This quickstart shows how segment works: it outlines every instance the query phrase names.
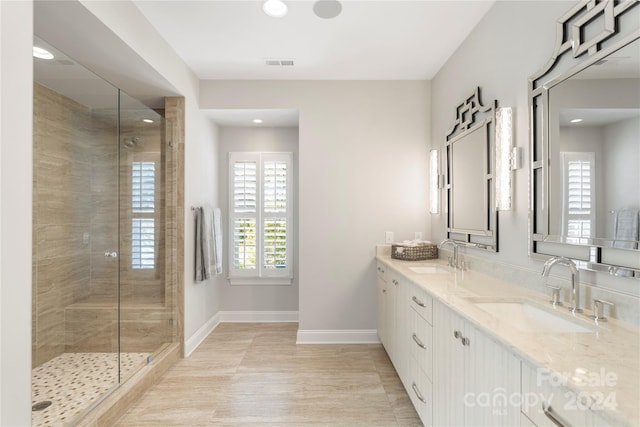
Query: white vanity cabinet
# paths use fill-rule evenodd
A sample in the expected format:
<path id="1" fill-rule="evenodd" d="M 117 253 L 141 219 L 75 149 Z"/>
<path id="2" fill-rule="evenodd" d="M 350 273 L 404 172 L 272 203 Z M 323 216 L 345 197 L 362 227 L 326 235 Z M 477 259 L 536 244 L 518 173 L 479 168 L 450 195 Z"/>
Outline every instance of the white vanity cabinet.
<path id="1" fill-rule="evenodd" d="M 434 301 L 433 314 L 433 390 L 434 402 L 433 419 L 434 425 L 443 426 L 514 426 L 520 424 L 520 407 L 519 403 L 520 383 L 520 360 L 507 349 L 483 333 L 469 322 L 441 303 Z"/>

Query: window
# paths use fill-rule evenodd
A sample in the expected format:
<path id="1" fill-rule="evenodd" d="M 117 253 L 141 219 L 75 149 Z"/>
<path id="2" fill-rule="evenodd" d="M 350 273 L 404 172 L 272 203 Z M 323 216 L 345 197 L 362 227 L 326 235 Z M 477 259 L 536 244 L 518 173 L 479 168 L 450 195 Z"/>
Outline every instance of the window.
<path id="1" fill-rule="evenodd" d="M 229 275 L 232 284 L 290 284 L 292 277 L 292 193 L 291 189 L 292 171 L 292 153 L 246 153 L 236 152 L 229 155 L 229 197 L 230 237 Z"/>
<path id="2" fill-rule="evenodd" d="M 131 265 L 132 269 L 155 269 L 155 224 L 154 220 L 155 208 L 155 162 L 132 162 L 132 206 L 131 257 Z"/>
<path id="3" fill-rule="evenodd" d="M 563 182 L 563 235 L 567 237 L 567 243 L 588 243 L 587 239 L 595 235 L 595 213 L 593 208 L 595 204 L 594 183 L 594 174 L 595 152 L 562 152 Z"/>

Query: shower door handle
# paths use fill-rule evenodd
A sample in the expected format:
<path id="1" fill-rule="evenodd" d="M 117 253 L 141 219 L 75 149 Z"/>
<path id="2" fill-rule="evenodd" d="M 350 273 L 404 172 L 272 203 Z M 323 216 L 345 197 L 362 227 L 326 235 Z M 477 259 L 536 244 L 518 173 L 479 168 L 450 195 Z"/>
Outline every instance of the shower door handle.
<path id="1" fill-rule="evenodd" d="M 105 255 L 105 257 L 117 258 L 118 255 L 117 252 L 113 251 L 114 252 L 106 251 L 104 255 Z"/>

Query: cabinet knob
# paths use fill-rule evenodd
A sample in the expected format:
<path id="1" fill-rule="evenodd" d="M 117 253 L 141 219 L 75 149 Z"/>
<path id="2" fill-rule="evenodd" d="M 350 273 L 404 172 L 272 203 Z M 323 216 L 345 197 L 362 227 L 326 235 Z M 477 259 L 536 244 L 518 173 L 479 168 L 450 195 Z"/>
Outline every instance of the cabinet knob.
<path id="1" fill-rule="evenodd" d="M 457 330 L 455 330 L 454 333 L 454 337 L 457 339 L 461 338 L 462 336 L 461 332 Z"/>
<path id="2" fill-rule="evenodd" d="M 463 345 L 464 346 L 468 346 L 470 345 L 470 341 L 469 338 L 465 337 L 463 337 L 462 336 L 461 341 Z"/>

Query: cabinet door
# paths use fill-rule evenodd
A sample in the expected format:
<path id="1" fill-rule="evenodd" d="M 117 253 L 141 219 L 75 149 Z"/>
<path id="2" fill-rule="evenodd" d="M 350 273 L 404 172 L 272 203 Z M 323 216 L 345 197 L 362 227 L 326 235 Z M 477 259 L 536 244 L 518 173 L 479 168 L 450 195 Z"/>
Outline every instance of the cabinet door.
<path id="1" fill-rule="evenodd" d="M 433 396 L 434 400 L 433 411 L 433 424 L 439 426 L 464 426 L 464 369 L 465 365 L 464 354 L 464 348 L 459 337 L 453 336 L 455 332 L 461 333 L 464 329 L 464 320 L 440 303 L 434 303 L 433 318 L 433 359 L 434 363 L 433 376 Z"/>
<path id="2" fill-rule="evenodd" d="M 480 426 L 509 426 L 518 425 L 520 421 L 520 406 L 509 403 L 517 400 L 520 389 L 520 360 L 506 349 L 449 309 L 440 303 L 434 305 L 434 367 L 433 371 L 434 387 L 434 424 L 445 426 L 461 426 L 465 425 Z"/>
<path id="3" fill-rule="evenodd" d="M 518 425 L 520 421 L 520 401 L 519 397 L 520 385 L 520 360 L 504 347 L 467 322 L 463 333 L 465 340 L 465 392 L 464 401 L 465 425 L 503 427 Z"/>
<path id="4" fill-rule="evenodd" d="M 383 346 L 387 347 L 387 332 L 386 325 L 388 320 L 386 311 L 387 305 L 387 284 L 385 280 L 379 276 L 377 278 L 377 320 L 376 318 L 378 336 Z"/>
<path id="5" fill-rule="evenodd" d="M 398 306 L 400 301 L 401 287 L 399 277 L 392 272 L 388 275 L 387 286 L 387 306 L 386 310 L 387 320 L 386 325 L 388 337 L 388 344 L 387 351 L 392 361 L 394 366 L 399 373 L 402 369 L 402 352 L 399 345 L 400 337 L 402 333 L 400 329 L 403 327 L 403 321 L 399 318 L 402 314 L 402 310 Z"/>

